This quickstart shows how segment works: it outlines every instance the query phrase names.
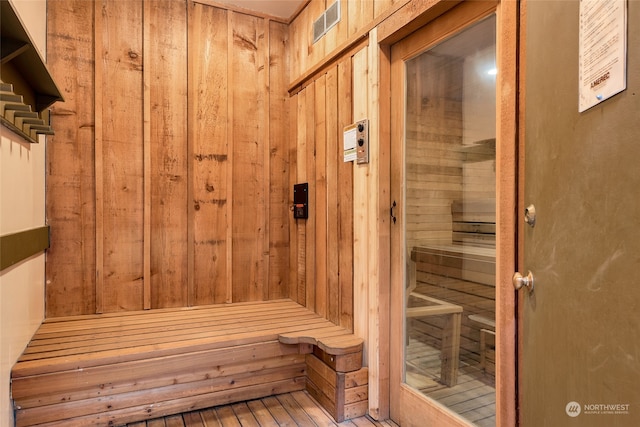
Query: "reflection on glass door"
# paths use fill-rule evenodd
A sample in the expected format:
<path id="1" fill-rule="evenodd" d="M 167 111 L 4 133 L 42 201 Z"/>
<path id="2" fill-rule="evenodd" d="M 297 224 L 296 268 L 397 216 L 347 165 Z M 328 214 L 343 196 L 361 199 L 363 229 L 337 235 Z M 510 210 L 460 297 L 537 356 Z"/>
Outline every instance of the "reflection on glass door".
<path id="1" fill-rule="evenodd" d="M 446 406 L 464 418 L 480 426 L 495 426 L 495 325 L 496 135 L 496 19 L 492 16 L 481 21 L 406 61 L 405 132 L 405 227 L 406 285 L 404 382 L 409 386 Z"/>

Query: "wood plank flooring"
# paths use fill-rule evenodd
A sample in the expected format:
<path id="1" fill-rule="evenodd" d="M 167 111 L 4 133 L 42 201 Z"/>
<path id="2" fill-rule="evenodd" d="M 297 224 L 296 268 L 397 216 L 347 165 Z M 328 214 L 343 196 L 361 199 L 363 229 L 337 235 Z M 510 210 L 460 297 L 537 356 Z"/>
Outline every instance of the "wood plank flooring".
<path id="1" fill-rule="evenodd" d="M 378 422 L 366 416 L 357 418 L 339 423 L 335 423 L 329 414 L 305 391 L 298 391 L 234 404 L 226 405 L 140 422 L 127 424 L 127 427 L 267 427 L 297 426 L 308 427 L 330 427 L 334 426 L 357 427 L 399 427 L 394 422 L 388 421 Z"/>
<path id="2" fill-rule="evenodd" d="M 452 387 L 447 387 L 438 381 L 440 374 L 440 350 L 429 345 L 414 336 L 410 337 L 407 351 L 407 382 L 413 387 L 447 407 L 475 425 L 481 427 L 495 427 L 496 423 L 495 414 L 495 376 L 486 373 L 480 368 L 476 359 L 465 357 L 465 353 L 461 352 L 457 384 Z"/>

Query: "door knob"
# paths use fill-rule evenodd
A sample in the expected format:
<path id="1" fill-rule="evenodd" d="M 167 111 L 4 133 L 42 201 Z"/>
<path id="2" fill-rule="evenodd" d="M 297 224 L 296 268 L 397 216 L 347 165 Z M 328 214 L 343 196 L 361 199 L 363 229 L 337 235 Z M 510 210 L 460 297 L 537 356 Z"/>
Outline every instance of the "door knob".
<path id="1" fill-rule="evenodd" d="M 530 270 L 527 275 L 528 276 L 524 276 L 519 272 L 514 273 L 512 280 L 515 290 L 519 290 L 523 287 L 528 288 L 529 292 L 533 292 L 534 282 L 533 274 Z"/>

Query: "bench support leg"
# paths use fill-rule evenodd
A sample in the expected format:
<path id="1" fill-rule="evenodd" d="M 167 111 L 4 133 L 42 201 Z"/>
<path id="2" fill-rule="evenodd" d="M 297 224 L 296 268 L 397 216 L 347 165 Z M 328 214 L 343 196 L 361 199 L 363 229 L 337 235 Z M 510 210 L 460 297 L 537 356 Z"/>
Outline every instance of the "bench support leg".
<path id="1" fill-rule="evenodd" d="M 450 387 L 457 385 L 457 379 L 459 364 L 460 335 L 461 327 L 461 313 L 453 313 L 447 316 L 442 333 L 441 368 L 441 382 Z"/>

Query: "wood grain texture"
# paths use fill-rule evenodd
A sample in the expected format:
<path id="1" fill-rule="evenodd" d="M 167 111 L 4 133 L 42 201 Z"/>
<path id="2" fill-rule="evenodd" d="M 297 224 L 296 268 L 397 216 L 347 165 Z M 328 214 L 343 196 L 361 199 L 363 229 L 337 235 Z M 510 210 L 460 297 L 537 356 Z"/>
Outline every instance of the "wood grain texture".
<path id="1" fill-rule="evenodd" d="M 354 333 L 359 336 L 368 337 L 369 321 L 369 255 L 369 238 L 373 231 L 369 227 L 369 215 L 368 204 L 371 197 L 369 185 L 369 164 L 354 165 L 353 176 L 353 291 L 353 303 Z M 360 120 L 367 117 L 368 107 L 368 82 L 367 78 L 368 66 L 368 49 L 363 49 L 353 56 L 353 94 L 361 94 L 353 101 L 353 117 L 354 121 Z M 366 355 L 370 343 L 366 342 L 364 351 Z"/>
<path id="2" fill-rule="evenodd" d="M 308 82 L 292 96 L 292 105 L 296 105 L 295 118 L 291 120 L 292 136 L 295 140 L 297 156 L 292 170 L 293 182 L 309 182 L 310 205 L 309 220 L 295 220 L 295 236 L 290 247 L 296 254 L 297 269 L 294 273 L 298 284 L 295 292 L 300 301 L 341 326 L 352 329 L 353 322 L 353 162 L 343 162 L 342 135 L 344 127 L 352 123 L 352 57 L 348 56 Z"/>
<path id="3" fill-rule="evenodd" d="M 104 109 L 102 92 L 104 69 L 102 65 L 103 52 L 100 48 L 103 44 L 103 28 L 104 14 L 102 4 L 94 1 L 94 47 L 93 51 L 94 69 L 94 103 L 95 107 L 94 118 L 94 172 L 95 194 L 95 261 L 96 265 L 95 272 L 96 279 L 95 284 L 95 313 L 104 313 L 104 258 L 104 179 L 103 114 Z"/>
<path id="4" fill-rule="evenodd" d="M 230 210 L 230 186 L 228 172 L 230 168 L 230 143 L 228 139 L 228 64 L 227 60 L 228 12 L 224 10 L 189 2 L 188 84 L 189 186 L 192 195 L 188 201 L 189 217 L 192 223 L 191 237 L 188 243 L 193 255 L 190 273 L 189 305 L 218 303 L 227 301 L 227 283 L 231 274 L 227 260 L 230 247 L 227 230 Z"/>
<path id="5" fill-rule="evenodd" d="M 291 214 L 289 207 L 289 199 L 292 191 L 289 179 L 291 169 L 290 164 L 290 129 L 289 121 L 291 105 L 287 90 L 290 63 L 287 46 L 289 42 L 289 35 L 288 26 L 270 20 L 269 25 L 270 34 L 268 47 L 269 51 L 269 121 L 269 145 L 267 150 L 269 163 L 269 179 L 265 182 L 269 191 L 269 212 L 268 219 L 269 237 L 268 242 L 269 264 L 267 281 L 268 287 L 268 299 L 275 299 L 289 296 L 289 290 L 287 286 L 289 271 L 290 233 L 289 226 Z"/>
<path id="6" fill-rule="evenodd" d="M 93 87 L 94 67 L 93 55 L 87 56 L 85 52 L 92 52 L 92 25 L 94 4 L 80 0 L 47 3 L 48 20 L 47 35 L 48 68 L 64 92 L 65 102 L 56 104 L 52 108 L 52 119 L 56 127 L 56 135 L 49 137 L 46 147 L 46 204 L 47 220 L 51 227 L 51 246 L 47 252 L 46 273 L 46 286 L 47 314 L 53 315 L 94 313 L 96 304 L 95 210 L 94 149 L 94 91 Z M 70 15 L 68 10 L 77 10 L 78 14 Z"/>
<path id="7" fill-rule="evenodd" d="M 307 337 L 339 358 L 342 352 L 361 351 L 362 340 L 291 300 L 212 305 L 192 309 L 180 308 L 134 311 L 101 315 L 73 316 L 47 320 L 39 329 L 12 372 L 12 394 L 17 406 L 17 426 L 23 426 L 45 423 L 75 425 L 112 425 L 142 420 L 175 413 L 304 389 L 306 371 L 305 354 L 310 352 L 309 346 L 301 341 Z"/>
<path id="8" fill-rule="evenodd" d="M 316 140 L 315 111 L 316 106 L 315 99 L 315 81 L 306 88 L 306 104 L 305 106 L 306 118 L 305 124 L 306 128 L 305 132 L 306 138 L 305 150 L 300 152 L 300 163 L 305 163 L 305 178 L 303 182 L 308 182 L 309 206 L 309 215 L 305 222 L 305 271 L 306 281 L 305 286 L 306 302 L 306 306 L 315 310 L 316 304 L 316 294 L 315 290 L 316 282 L 316 269 L 321 267 L 316 267 L 316 259 L 315 255 L 316 247 L 315 243 L 317 239 L 322 237 L 316 235 L 316 223 L 318 215 L 318 207 L 316 203 L 316 145 L 325 143 L 324 141 Z"/>
<path id="9" fill-rule="evenodd" d="M 187 6 L 183 2 L 167 1 L 160 2 L 149 8 L 150 16 L 145 16 L 145 26 L 149 25 L 150 43 L 145 45 L 145 68 L 149 74 L 149 81 L 145 83 L 145 89 L 149 86 L 150 142 L 149 174 L 150 184 L 150 222 L 149 226 L 150 240 L 150 277 L 144 277 L 150 284 L 151 308 L 187 305 L 187 212 L 187 104 Z"/>
<path id="10" fill-rule="evenodd" d="M 142 61 L 142 3 L 104 0 L 103 5 L 103 45 L 98 47 L 104 51 L 102 92 L 106 94 L 121 94 L 116 98 L 104 96 L 102 113 L 104 213 L 104 290 L 103 305 L 104 311 L 122 311 L 140 309 L 143 305 L 143 206 Z"/>
<path id="11" fill-rule="evenodd" d="M 354 197 L 353 183 L 354 179 L 354 162 L 344 162 L 341 157 L 342 153 L 338 150 L 338 208 L 339 214 L 338 223 L 339 235 L 338 233 L 340 313 L 340 325 L 353 330 L 354 320 L 353 304 L 354 300 L 354 263 L 354 207 L 353 203 Z M 338 75 L 338 129 L 340 141 L 343 129 L 354 121 L 353 109 L 352 62 L 352 57 L 348 57 L 337 63 Z"/>
<path id="12" fill-rule="evenodd" d="M 262 184 L 266 178 L 263 150 L 267 142 L 264 138 L 266 90 L 265 59 L 262 53 L 265 48 L 265 29 L 263 20 L 246 15 L 233 13 L 233 48 L 229 53 L 230 69 L 237 84 L 231 84 L 229 88 L 233 101 L 232 119 L 233 133 L 233 217 L 232 226 L 233 290 L 232 301 L 248 301 L 265 299 L 267 289 L 264 280 L 265 263 L 263 253 L 266 226 L 265 205 L 267 198 Z"/>
<path id="13" fill-rule="evenodd" d="M 314 251 L 315 271 L 314 285 L 315 293 L 315 312 L 327 318 L 328 293 L 327 278 L 327 260 L 328 250 L 327 243 L 328 225 L 327 180 L 327 145 L 326 74 L 315 80 L 315 99 L 314 114 L 315 134 L 314 138 L 316 142 L 315 151 L 315 197 L 315 247 Z"/>
<path id="14" fill-rule="evenodd" d="M 94 8 L 65 1 L 50 4 L 50 40 L 60 40 L 60 50 L 53 45 L 51 67 L 67 74 L 68 101 L 83 103 L 59 109 L 64 124 L 57 131 L 71 142 L 64 150 L 50 151 L 61 167 L 50 164 L 50 214 L 57 221 L 48 269 L 47 315 L 82 314 L 222 302 L 279 298 L 290 295 L 289 253 L 291 176 L 292 148 L 289 121 L 289 29 L 286 24 L 206 4 L 187 1 L 160 2 L 118 1 L 95 2 Z M 56 254 L 58 246 L 68 253 L 81 254 L 81 260 Z M 69 239 L 55 233 L 64 230 Z"/>
<path id="15" fill-rule="evenodd" d="M 338 241 L 339 243 L 339 211 L 338 207 L 339 193 L 339 182 L 338 171 L 339 165 L 342 161 L 342 133 L 338 126 L 338 100 L 341 96 L 338 92 L 338 68 L 334 66 L 326 72 L 326 101 L 325 105 L 326 137 L 326 182 L 327 204 L 326 220 L 327 228 L 326 246 L 327 254 L 326 271 L 327 291 L 327 304 L 326 312 L 327 318 L 336 324 L 340 324 L 340 310 L 341 298 Z"/>
<path id="16" fill-rule="evenodd" d="M 252 423 L 251 419 L 247 419 L 247 407 L 253 417 L 261 426 L 284 425 L 304 416 L 291 413 L 304 413 L 315 425 L 325 427 L 345 426 L 374 427 L 399 427 L 390 420 L 376 421 L 366 415 L 339 424 L 335 422 L 324 408 L 305 391 L 297 391 L 275 397 L 252 400 L 245 403 L 228 405 L 230 409 L 223 406 L 204 409 L 166 417 L 158 418 L 139 423 L 129 423 L 126 427 L 159 427 L 176 426 L 180 427 L 221 426 L 242 426 L 242 421 Z M 281 401 L 288 401 L 286 406 Z M 223 417 L 225 424 L 221 424 Z"/>

